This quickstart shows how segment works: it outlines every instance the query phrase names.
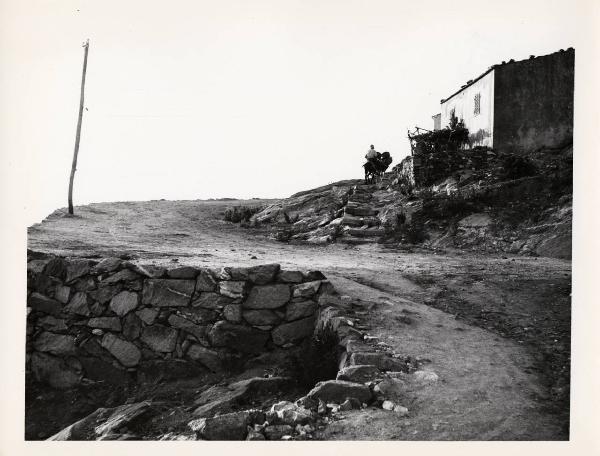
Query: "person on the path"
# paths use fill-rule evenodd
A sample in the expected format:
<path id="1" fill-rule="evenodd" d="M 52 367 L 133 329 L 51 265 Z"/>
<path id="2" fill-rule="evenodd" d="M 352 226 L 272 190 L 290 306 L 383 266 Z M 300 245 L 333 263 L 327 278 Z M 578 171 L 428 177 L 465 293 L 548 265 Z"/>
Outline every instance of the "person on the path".
<path id="1" fill-rule="evenodd" d="M 371 145 L 370 148 L 365 156 L 365 158 L 369 161 L 376 159 L 378 154 L 374 147 L 374 145 Z"/>

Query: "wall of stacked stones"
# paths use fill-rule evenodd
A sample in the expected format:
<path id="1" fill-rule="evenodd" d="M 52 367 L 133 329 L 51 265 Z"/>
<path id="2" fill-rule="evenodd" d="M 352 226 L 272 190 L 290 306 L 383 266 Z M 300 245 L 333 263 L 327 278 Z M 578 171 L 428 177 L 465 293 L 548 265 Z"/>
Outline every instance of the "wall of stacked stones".
<path id="1" fill-rule="evenodd" d="M 27 277 L 27 371 L 31 378 L 59 388 L 67 388 L 77 384 L 85 378 L 116 383 L 149 378 L 161 372 L 182 376 L 201 371 L 220 371 L 252 356 L 276 348 L 292 348 L 313 335 L 320 300 L 334 291 L 319 271 L 304 272 L 283 270 L 276 263 L 251 267 L 197 268 L 185 266 L 169 269 L 153 266 L 140 266 L 115 258 L 107 258 L 100 261 L 73 259 L 28 252 Z"/>
<path id="2" fill-rule="evenodd" d="M 430 185 L 461 171 L 470 170 L 474 171 L 484 169 L 489 169 L 500 165 L 498 154 L 488 148 L 475 148 L 471 149 L 462 149 L 455 151 L 442 151 L 434 153 L 415 154 L 412 159 L 410 170 L 406 170 L 402 169 L 398 170 L 399 174 L 406 173 L 412 174 L 413 183 L 418 186 L 423 186 Z"/>

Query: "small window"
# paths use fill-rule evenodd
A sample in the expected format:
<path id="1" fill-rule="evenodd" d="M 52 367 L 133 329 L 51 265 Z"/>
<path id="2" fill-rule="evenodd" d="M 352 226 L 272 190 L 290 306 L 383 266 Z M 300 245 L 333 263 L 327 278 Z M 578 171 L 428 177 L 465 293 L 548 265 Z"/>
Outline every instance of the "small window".
<path id="1" fill-rule="evenodd" d="M 478 93 L 474 96 L 474 115 L 479 115 L 481 111 L 481 107 L 480 105 L 481 99 L 481 95 L 482 94 Z"/>

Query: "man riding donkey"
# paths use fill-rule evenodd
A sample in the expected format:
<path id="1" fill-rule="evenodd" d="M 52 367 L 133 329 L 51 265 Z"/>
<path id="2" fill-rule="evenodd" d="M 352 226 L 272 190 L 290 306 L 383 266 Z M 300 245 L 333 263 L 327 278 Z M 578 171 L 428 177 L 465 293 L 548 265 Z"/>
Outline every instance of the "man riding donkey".
<path id="1" fill-rule="evenodd" d="M 376 177 L 382 175 L 387 169 L 393 160 L 388 152 L 379 153 L 375 150 L 374 145 L 371 145 L 365 157 L 367 159 L 367 163 L 363 165 L 365 172 L 365 183 L 374 182 Z"/>

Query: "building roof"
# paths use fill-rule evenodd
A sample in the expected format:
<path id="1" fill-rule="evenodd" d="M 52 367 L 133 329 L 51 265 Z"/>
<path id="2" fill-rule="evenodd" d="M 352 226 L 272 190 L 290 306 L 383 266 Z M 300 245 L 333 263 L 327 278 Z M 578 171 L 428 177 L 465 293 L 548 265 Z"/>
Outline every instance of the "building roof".
<path id="1" fill-rule="evenodd" d="M 535 56 L 531 55 L 528 59 L 524 59 L 519 61 L 512 59 L 508 62 L 503 61 L 501 64 L 497 64 L 493 65 L 487 69 L 484 73 L 480 74 L 477 78 L 470 80 L 458 90 L 446 98 L 441 100 L 440 105 L 446 102 L 484 77 L 492 71 L 498 67 L 501 67 L 505 65 L 509 65 L 519 63 L 526 61 L 545 57 L 562 52 L 566 52 L 562 48 L 561 50 L 553 53 L 542 56 Z M 567 49 L 567 53 L 568 52 L 575 50 L 571 47 Z"/>

